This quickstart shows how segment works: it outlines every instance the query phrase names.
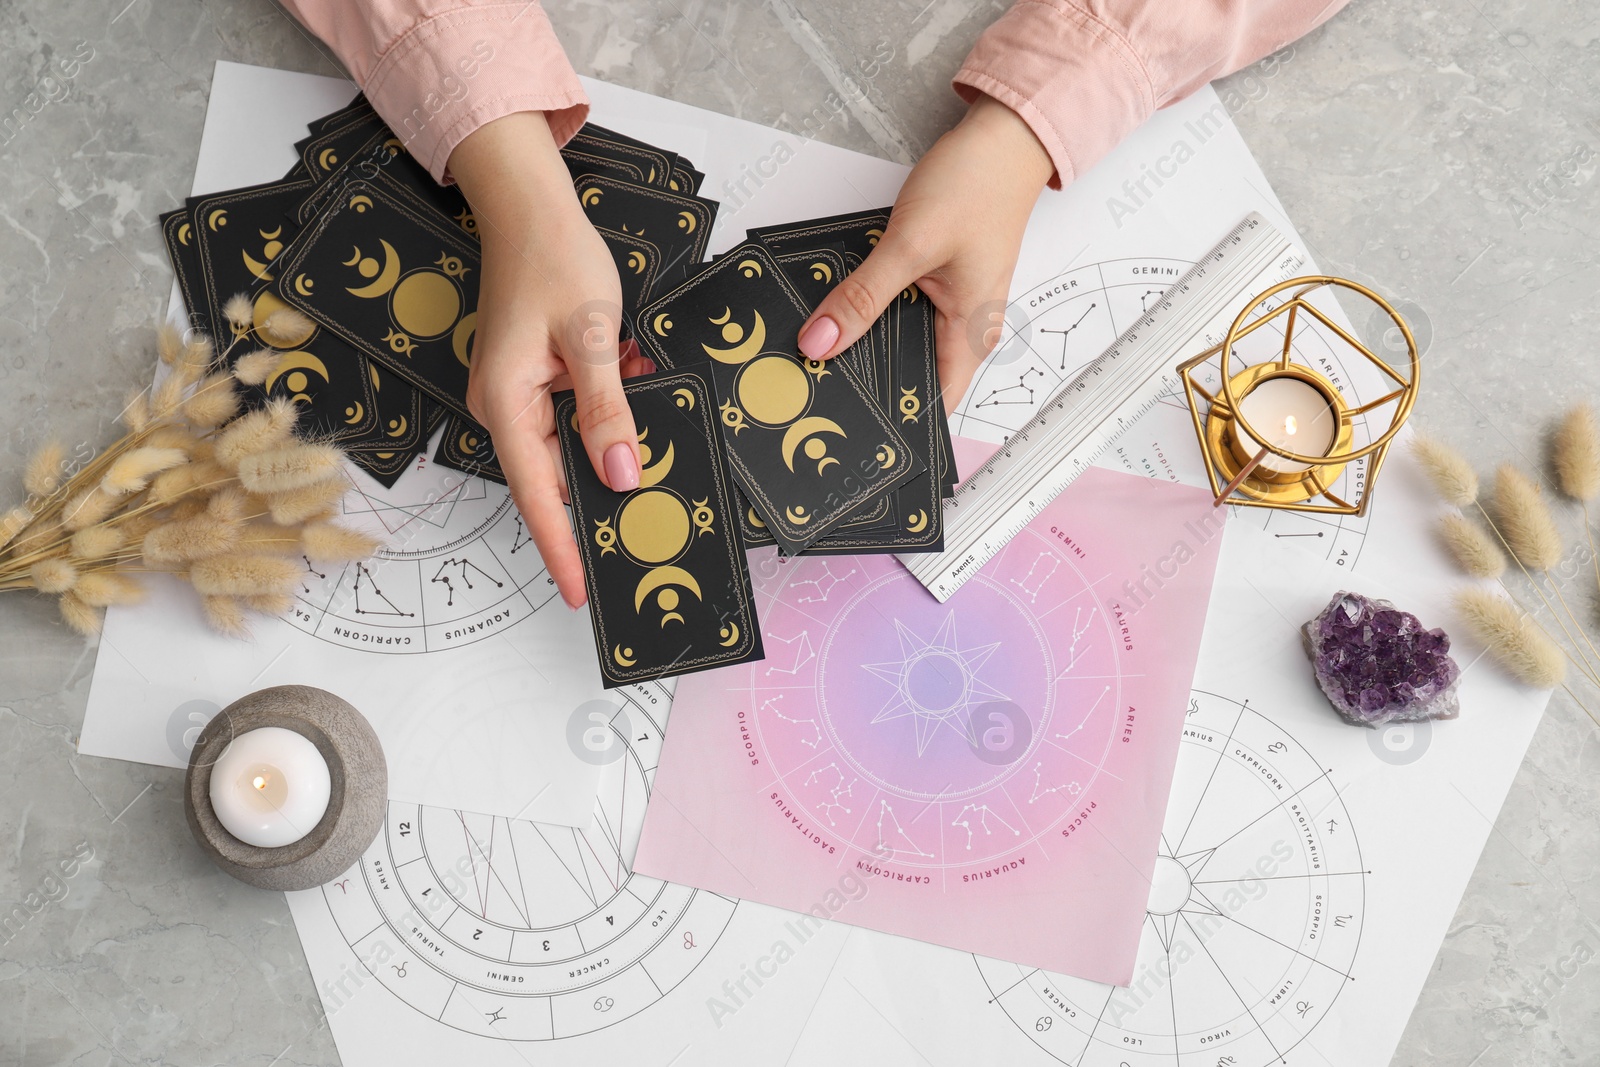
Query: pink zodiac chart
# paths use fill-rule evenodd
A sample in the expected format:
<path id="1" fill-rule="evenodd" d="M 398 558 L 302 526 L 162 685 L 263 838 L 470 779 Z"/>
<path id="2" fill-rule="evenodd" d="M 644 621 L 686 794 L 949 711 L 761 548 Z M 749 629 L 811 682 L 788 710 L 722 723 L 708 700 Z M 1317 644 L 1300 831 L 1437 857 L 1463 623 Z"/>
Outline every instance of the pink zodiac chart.
<path id="1" fill-rule="evenodd" d="M 640 873 L 805 912 L 846 869 L 868 879 L 873 891 L 840 918 L 847 922 L 1104 981 L 1127 981 L 1133 967 L 1167 795 L 1222 529 L 1205 493 L 1189 488 L 1097 469 L 1087 472 L 948 603 L 940 605 L 890 557 L 752 560 L 767 660 L 681 680 L 676 697 L 682 712 L 663 756 L 636 863 Z M 1112 523 L 1106 515 L 1139 516 L 1135 523 Z"/>

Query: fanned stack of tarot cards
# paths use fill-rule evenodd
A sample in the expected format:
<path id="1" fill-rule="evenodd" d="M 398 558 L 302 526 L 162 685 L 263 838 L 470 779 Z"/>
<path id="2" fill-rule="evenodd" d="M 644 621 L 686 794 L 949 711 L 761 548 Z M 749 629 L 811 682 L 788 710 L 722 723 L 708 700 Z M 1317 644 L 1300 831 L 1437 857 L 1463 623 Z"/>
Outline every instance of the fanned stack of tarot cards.
<path id="1" fill-rule="evenodd" d="M 954 464 L 935 363 L 932 308 L 916 286 L 905 289 L 862 339 L 833 361 L 811 361 L 798 352 L 797 333 L 815 305 L 871 251 L 889 223 L 883 210 L 750 231 L 745 242 L 695 269 L 687 280 L 639 309 L 632 330 L 642 352 L 663 370 L 624 383 L 639 434 L 642 485 L 627 493 L 611 492 L 595 475 L 583 449 L 576 400 L 570 392 L 557 397 L 556 419 L 604 679 L 611 686 L 762 658 L 763 649 L 743 548 L 776 544 L 785 555 L 931 552 L 942 550 L 942 500 L 954 490 Z"/>
<path id="2" fill-rule="evenodd" d="M 411 467 L 441 423 L 445 426 L 434 463 L 503 482 L 490 437 L 468 414 L 465 399 L 476 326 L 480 263 L 477 220 L 459 189 L 439 186 L 360 96 L 350 105 L 311 124 L 308 137 L 296 145 L 299 161 L 280 181 L 195 198 L 161 218 L 166 243 L 193 326 L 213 334 L 234 360 L 261 346 L 282 352 L 276 371 L 246 402 L 286 396 L 302 406 L 301 432 L 342 445 L 355 463 L 387 487 Z M 623 284 L 625 316 L 682 280 L 705 255 L 717 204 L 694 195 L 703 177 L 686 158 L 590 124 L 562 151 L 585 209 L 613 255 Z M 272 313 L 286 306 L 301 311 L 313 324 L 297 336 L 263 327 Z M 252 303 L 253 322 L 245 329 L 232 329 L 223 317 L 223 304 L 242 292 Z"/>

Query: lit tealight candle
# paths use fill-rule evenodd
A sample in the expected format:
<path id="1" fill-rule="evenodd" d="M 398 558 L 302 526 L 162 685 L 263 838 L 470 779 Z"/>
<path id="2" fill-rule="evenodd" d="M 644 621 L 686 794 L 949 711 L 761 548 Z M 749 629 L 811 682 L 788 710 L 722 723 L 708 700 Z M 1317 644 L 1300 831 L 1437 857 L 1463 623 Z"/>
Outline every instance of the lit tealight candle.
<path id="1" fill-rule="evenodd" d="M 1298 378 L 1283 376 L 1262 379 L 1237 402 L 1240 414 L 1259 434 L 1271 435 L 1271 445 L 1304 455 L 1326 456 L 1334 443 L 1337 430 L 1337 418 L 1325 395 L 1313 385 Z M 1263 470 L 1294 475 L 1309 470 L 1311 465 L 1294 462 L 1268 452 L 1259 465 Z M 1254 454 L 1267 442 L 1240 430 L 1250 443 L 1246 450 Z"/>
<path id="2" fill-rule="evenodd" d="M 291 844 L 311 833 L 326 813 L 330 800 L 331 784 L 328 764 L 311 740 L 295 731 L 278 727 L 263 727 L 245 732 L 232 741 L 212 769 L 209 794 L 216 818 L 230 834 L 249 845 L 271 848 Z"/>

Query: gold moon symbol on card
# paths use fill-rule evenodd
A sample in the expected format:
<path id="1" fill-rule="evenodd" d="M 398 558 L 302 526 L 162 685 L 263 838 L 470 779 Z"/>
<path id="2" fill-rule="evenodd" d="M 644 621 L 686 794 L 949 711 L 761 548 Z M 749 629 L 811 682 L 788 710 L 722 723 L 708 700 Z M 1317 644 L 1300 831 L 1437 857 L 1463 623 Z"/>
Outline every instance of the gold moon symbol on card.
<path id="1" fill-rule="evenodd" d="M 289 375 L 286 385 L 294 395 L 295 400 L 310 400 L 303 392 L 308 383 L 303 371 L 308 370 L 318 374 L 325 382 L 330 380 L 328 369 L 322 360 L 313 354 L 303 351 L 291 351 L 283 354 L 274 370 L 266 379 L 264 383 L 265 390 L 270 392 L 282 377 Z"/>
<path id="2" fill-rule="evenodd" d="M 617 516 L 617 529 L 622 546 L 627 555 L 645 566 L 656 566 L 677 558 L 688 545 L 690 538 L 690 516 L 682 501 L 668 490 L 652 488 L 633 493 L 622 506 Z"/>
<path id="3" fill-rule="evenodd" d="M 373 201 L 368 197 L 362 194 L 357 194 L 349 201 L 348 206 L 353 208 L 358 213 L 364 213 L 367 209 L 373 205 Z"/>
<path id="4" fill-rule="evenodd" d="M 897 451 L 890 445 L 886 443 L 879 447 L 874 457 L 881 469 L 887 469 L 895 464 L 897 457 Z"/>
<path id="5" fill-rule="evenodd" d="M 636 250 L 629 253 L 627 259 L 627 263 L 630 269 L 636 274 L 642 274 L 647 265 L 647 260 L 643 253 Z"/>
<path id="6" fill-rule="evenodd" d="M 267 264 L 257 260 L 247 251 L 241 250 L 242 260 L 246 268 L 253 276 L 262 281 L 272 281 L 273 277 L 269 272 Z"/>
<path id="7" fill-rule="evenodd" d="M 781 445 L 781 454 L 788 468 L 794 471 L 794 454 L 802 441 L 806 442 L 804 451 L 808 457 L 818 461 L 818 474 L 828 465 L 839 461 L 826 456 L 826 443 L 817 438 L 813 440 L 806 440 L 822 433 L 832 433 L 843 437 L 847 436 L 844 430 L 836 423 L 819 415 L 798 419 L 784 434 Z"/>
<path id="8" fill-rule="evenodd" d="M 180 224 L 177 231 L 177 239 L 181 245 L 188 246 L 190 242 L 191 231 L 191 227 L 188 221 Z"/>
<path id="9" fill-rule="evenodd" d="M 452 348 L 456 357 L 461 364 L 470 370 L 471 364 L 471 355 L 470 346 L 475 333 L 476 311 L 462 317 L 456 325 L 452 333 Z"/>
<path id="10" fill-rule="evenodd" d="M 831 282 L 833 277 L 833 272 L 831 266 L 825 262 L 820 261 L 811 264 L 811 269 L 815 280 L 826 283 Z"/>
<path id="11" fill-rule="evenodd" d="M 916 394 L 916 388 L 907 389 L 902 388 L 898 408 L 902 415 L 902 422 L 914 422 L 920 413 L 921 407 L 921 400 Z"/>
<path id="12" fill-rule="evenodd" d="M 629 648 L 624 649 L 620 644 L 614 648 L 613 654 L 613 658 L 616 663 L 625 667 L 636 665 L 637 661 L 632 655 L 633 650 Z"/>
<path id="13" fill-rule="evenodd" d="M 693 233 L 696 229 L 698 225 L 698 221 L 694 213 L 688 210 L 679 211 L 677 226 L 686 233 Z"/>
<path id="14" fill-rule="evenodd" d="M 365 278 L 376 278 L 370 285 L 346 288 L 351 295 L 364 299 L 378 298 L 394 288 L 399 277 L 401 265 L 398 255 L 389 242 L 379 239 L 385 256 L 381 269 L 376 258 L 361 256 L 358 246 L 350 260 L 344 261 L 342 265 L 355 266 L 358 273 Z"/>
<path id="15" fill-rule="evenodd" d="M 592 207 L 598 204 L 602 197 L 602 189 L 591 187 L 583 190 L 580 195 L 580 201 L 584 207 Z"/>
<path id="16" fill-rule="evenodd" d="M 459 288 L 444 274 L 428 268 L 409 273 L 395 286 L 390 306 L 395 320 L 401 328 L 409 334 L 424 338 L 437 337 L 450 330 L 461 313 L 463 301 Z"/>
<path id="17" fill-rule="evenodd" d="M 219 231 L 219 228 L 226 225 L 227 221 L 227 209 L 223 208 L 218 208 L 210 212 L 207 217 L 207 224 L 213 232 Z"/>
<path id="18" fill-rule="evenodd" d="M 675 403 L 678 407 L 693 411 L 696 405 L 696 401 L 694 393 L 687 388 L 679 388 L 673 391 L 672 395 L 675 399 Z"/>
<path id="19" fill-rule="evenodd" d="M 408 419 L 404 416 L 401 416 L 396 419 L 390 420 L 389 425 L 394 428 L 386 432 L 386 436 L 390 438 L 397 438 L 405 435 L 409 427 Z"/>
<path id="20" fill-rule="evenodd" d="M 872 228 L 866 232 L 869 244 L 875 247 L 884 234 L 884 230 L 877 228 Z"/>
<path id="21" fill-rule="evenodd" d="M 763 276 L 764 272 L 760 262 L 754 259 L 744 259 L 738 263 L 736 269 L 740 271 L 746 278 L 750 278 Z"/>
<path id="22" fill-rule="evenodd" d="M 915 302 L 920 295 L 920 291 L 916 285 L 912 284 L 902 290 L 901 297 L 909 302 Z"/>
<path id="23" fill-rule="evenodd" d="M 662 591 L 657 603 L 665 610 L 670 612 L 681 601 L 673 587 L 680 587 L 694 594 L 697 599 L 704 599 L 697 579 L 685 569 L 675 566 L 655 567 L 642 578 L 637 587 L 635 597 L 636 611 L 640 610 L 647 597 L 658 589 Z"/>
<path id="24" fill-rule="evenodd" d="M 908 521 L 906 525 L 907 530 L 913 533 L 921 533 L 927 528 L 928 522 L 928 516 L 926 512 L 919 509 Z"/>
<path id="25" fill-rule="evenodd" d="M 808 524 L 811 520 L 811 516 L 807 514 L 804 506 L 785 508 L 785 514 L 789 521 L 797 525 L 803 525 Z"/>
<path id="26" fill-rule="evenodd" d="M 667 313 L 663 312 L 656 315 L 652 321 L 652 329 L 660 336 L 665 337 L 673 325 Z"/>
<path id="27" fill-rule="evenodd" d="M 732 321 L 731 309 L 726 308 L 722 317 L 708 320 L 714 325 L 720 325 L 723 340 L 733 347 L 722 349 L 701 343 L 701 347 L 712 359 L 725 364 L 740 365 L 754 358 L 763 348 L 766 338 L 766 326 L 759 311 L 752 311 L 753 321 L 747 337 L 743 325 Z"/>
<path id="28" fill-rule="evenodd" d="M 337 165 L 338 161 L 335 148 L 326 148 L 319 153 L 318 160 L 320 166 L 325 170 L 331 170 Z"/>
<path id="29" fill-rule="evenodd" d="M 741 635 L 739 627 L 731 621 L 719 630 L 719 636 L 725 638 L 718 643 L 724 647 L 730 647 L 737 643 Z"/>
<path id="30" fill-rule="evenodd" d="M 752 419 L 769 426 L 787 425 L 803 413 L 810 399 L 810 391 L 805 373 L 794 359 L 785 355 L 770 352 L 743 365 L 737 377 L 734 390 L 741 406 Z"/>
<path id="31" fill-rule="evenodd" d="M 480 440 L 470 431 L 465 431 L 459 435 L 457 444 L 460 451 L 467 455 L 475 455 Z"/>
<path id="32" fill-rule="evenodd" d="M 646 465 L 641 467 L 640 478 L 640 488 L 647 488 L 657 484 L 670 473 L 675 457 L 675 452 L 673 442 L 669 441 L 666 451 L 659 461 L 653 464 L 648 464 L 648 450 L 641 445 L 642 457 Z"/>
<path id="33" fill-rule="evenodd" d="M 302 273 L 297 275 L 293 282 L 294 289 L 299 295 L 306 296 L 311 296 L 314 280 Z"/>
<path id="34" fill-rule="evenodd" d="M 747 521 L 753 526 L 759 529 L 766 529 L 766 524 L 755 511 L 753 507 L 747 508 Z"/>
<path id="35" fill-rule="evenodd" d="M 254 299 L 252 310 L 252 326 L 259 334 L 268 317 L 277 311 L 289 306 L 269 288 L 262 288 Z M 281 329 L 273 332 L 273 336 L 270 340 L 263 334 L 261 339 L 274 348 L 288 348 L 305 344 L 316 331 L 316 326 L 308 318 L 305 328 L 300 332 L 292 336 L 284 333 Z"/>
<path id="36" fill-rule="evenodd" d="M 365 415 L 365 410 L 361 402 L 357 401 L 346 409 L 346 413 L 349 417 L 344 421 L 348 425 L 356 425 L 360 423 Z"/>

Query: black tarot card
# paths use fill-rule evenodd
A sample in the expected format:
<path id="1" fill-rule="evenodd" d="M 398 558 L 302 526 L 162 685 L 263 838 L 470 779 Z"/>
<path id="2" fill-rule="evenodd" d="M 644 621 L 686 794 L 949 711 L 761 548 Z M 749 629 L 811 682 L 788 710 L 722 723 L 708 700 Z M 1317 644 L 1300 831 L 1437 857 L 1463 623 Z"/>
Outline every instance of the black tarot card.
<path id="1" fill-rule="evenodd" d="M 424 395 L 404 380 L 358 355 L 366 365 L 373 389 L 374 409 L 376 413 L 375 426 L 366 434 L 341 442 L 347 452 L 389 453 L 400 452 L 414 454 L 425 444 L 427 401 Z"/>
<path id="2" fill-rule="evenodd" d="M 662 261 L 657 270 L 658 285 L 664 290 L 678 284 L 690 268 L 704 258 L 715 216 L 716 204 L 699 198 L 684 196 L 600 176 L 584 175 L 575 182 L 575 189 L 587 217 L 595 227 L 628 233 L 652 242 L 661 250 Z"/>
<path id="3" fill-rule="evenodd" d="M 188 314 L 187 318 L 190 326 L 208 335 L 212 334 L 209 305 L 204 286 L 204 275 L 199 256 L 198 239 L 189 211 L 184 207 L 162 214 L 159 219 L 165 246 Z"/>
<path id="4" fill-rule="evenodd" d="M 575 395 L 568 391 L 555 396 L 555 421 L 568 483 L 576 536 L 583 563 L 602 675 L 608 687 L 758 659 L 764 655 L 747 566 L 732 514 L 736 504 L 722 466 L 713 392 L 699 373 L 674 371 L 627 380 L 624 386 L 640 437 L 641 486 L 627 493 L 612 492 L 595 475 L 581 439 Z"/>
<path id="5" fill-rule="evenodd" d="M 797 354 L 797 332 L 809 312 L 766 248 L 752 243 L 738 247 L 690 281 L 648 306 L 636 319 L 635 334 L 645 354 L 667 368 L 703 367 L 714 384 L 730 464 L 740 487 L 785 551 L 797 554 L 856 509 L 915 475 L 920 467 L 909 446 L 847 365 L 807 360 Z"/>
<path id="6" fill-rule="evenodd" d="M 452 414 L 445 419 L 445 430 L 432 461 L 448 469 L 485 478 L 506 485 L 505 475 L 499 464 L 492 440 L 485 429 L 470 419 Z"/>
<path id="7" fill-rule="evenodd" d="M 465 400 L 476 319 L 480 255 L 477 244 L 412 203 L 376 183 L 353 181 L 307 227 L 284 254 L 277 285 L 280 296 L 390 370 L 458 414 L 468 416 Z"/>
<path id="8" fill-rule="evenodd" d="M 642 141 L 588 122 L 571 138 L 566 147 L 577 153 L 585 153 L 613 161 L 630 164 L 637 169 L 644 184 L 661 189 L 668 189 L 676 155 Z"/>

